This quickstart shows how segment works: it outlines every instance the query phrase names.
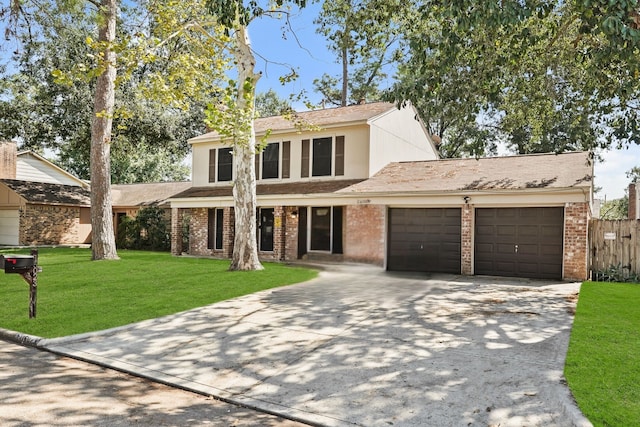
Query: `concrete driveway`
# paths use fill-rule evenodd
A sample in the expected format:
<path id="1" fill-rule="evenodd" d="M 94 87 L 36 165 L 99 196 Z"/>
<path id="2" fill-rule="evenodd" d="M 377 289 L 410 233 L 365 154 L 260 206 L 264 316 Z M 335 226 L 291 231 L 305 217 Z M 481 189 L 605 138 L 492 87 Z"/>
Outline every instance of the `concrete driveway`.
<path id="1" fill-rule="evenodd" d="M 41 345 L 54 352 L 79 358 L 315 425 L 338 426 L 552 426 L 589 425 L 573 403 L 563 379 L 563 369 L 579 284 L 520 280 L 453 276 L 393 275 L 372 267 L 346 265 L 333 267 L 313 281 L 250 295 L 182 313 L 95 334 L 40 341 Z"/>

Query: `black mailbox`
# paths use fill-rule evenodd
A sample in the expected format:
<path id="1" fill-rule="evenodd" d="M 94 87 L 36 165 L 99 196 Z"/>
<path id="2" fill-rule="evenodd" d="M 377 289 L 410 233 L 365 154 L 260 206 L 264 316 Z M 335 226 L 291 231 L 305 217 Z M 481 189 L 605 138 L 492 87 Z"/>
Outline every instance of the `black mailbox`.
<path id="1" fill-rule="evenodd" d="M 4 268 L 5 273 L 23 273 L 29 271 L 35 264 L 35 257 L 27 255 L 5 255 L 0 257 L 0 261 Z"/>

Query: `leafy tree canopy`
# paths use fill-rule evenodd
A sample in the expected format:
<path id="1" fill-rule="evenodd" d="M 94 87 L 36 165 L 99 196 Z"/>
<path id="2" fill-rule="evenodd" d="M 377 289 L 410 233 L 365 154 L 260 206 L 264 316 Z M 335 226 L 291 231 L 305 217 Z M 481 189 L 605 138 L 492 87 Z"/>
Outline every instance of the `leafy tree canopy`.
<path id="1" fill-rule="evenodd" d="M 121 71 L 116 90 L 116 108 L 111 146 L 111 166 L 112 182 L 117 183 L 181 180 L 188 178 L 189 167 L 182 163 L 189 152 L 187 139 L 205 131 L 204 110 L 206 103 L 204 96 L 214 91 L 209 83 L 201 84 L 193 79 L 177 76 L 183 69 L 195 76 L 203 76 L 202 70 L 196 73 L 189 64 L 193 52 L 185 48 L 188 38 L 174 32 L 179 21 L 188 22 L 194 8 L 186 10 L 174 7 L 168 2 L 146 2 L 144 8 L 123 8 L 116 46 L 121 54 L 118 61 Z M 84 179 L 89 179 L 89 149 L 91 137 L 92 103 L 96 74 L 102 68 L 97 50 L 101 47 L 95 40 L 95 21 L 83 11 L 50 1 L 41 3 L 37 11 L 30 2 L 21 2 L 31 21 L 27 31 L 15 31 L 20 47 L 12 56 L 13 66 L 0 74 L 0 138 L 18 140 L 22 148 L 42 153 L 55 153 L 57 164 Z M 198 29 L 188 36 L 201 37 Z"/>
<path id="2" fill-rule="evenodd" d="M 589 1 L 562 2 L 546 0 L 519 1 L 508 0 L 500 2 L 457 2 L 425 1 L 414 9 L 416 18 L 406 29 L 409 52 L 399 67 L 398 82 L 385 97 L 400 102 L 410 101 L 417 107 L 432 133 L 442 139 L 441 151 L 447 156 L 482 155 L 495 151 L 495 144 L 502 142 L 517 153 L 558 152 L 638 143 L 638 102 L 640 91 L 638 75 L 638 56 L 637 1 Z"/>

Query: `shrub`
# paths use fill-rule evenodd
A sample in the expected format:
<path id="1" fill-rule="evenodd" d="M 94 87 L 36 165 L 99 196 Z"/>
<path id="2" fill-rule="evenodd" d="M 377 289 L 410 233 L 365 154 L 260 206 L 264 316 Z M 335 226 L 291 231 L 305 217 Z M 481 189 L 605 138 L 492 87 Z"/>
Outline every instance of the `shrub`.
<path id="1" fill-rule="evenodd" d="M 159 251 L 169 251 L 171 246 L 170 237 L 170 221 L 164 209 L 157 207 L 147 207 L 140 209 L 135 219 L 128 217 L 123 218 L 118 227 L 118 232 L 117 247 L 124 249 L 135 249 Z"/>

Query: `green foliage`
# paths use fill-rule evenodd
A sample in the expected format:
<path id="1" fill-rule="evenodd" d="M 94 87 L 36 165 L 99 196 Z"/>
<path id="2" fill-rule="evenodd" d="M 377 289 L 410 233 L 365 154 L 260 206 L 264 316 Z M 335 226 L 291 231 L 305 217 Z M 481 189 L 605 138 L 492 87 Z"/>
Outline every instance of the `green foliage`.
<path id="1" fill-rule="evenodd" d="M 607 220 L 617 220 L 626 219 L 628 216 L 629 199 L 627 194 L 623 198 L 607 201 L 603 203 L 600 209 L 600 218 Z"/>
<path id="2" fill-rule="evenodd" d="M 342 74 L 336 77 L 325 74 L 314 82 L 315 90 L 323 95 L 325 103 L 344 106 L 350 103 L 356 103 L 361 100 L 376 101 L 381 97 L 379 86 L 386 76 L 385 67 L 399 59 L 401 46 L 400 42 L 402 26 L 406 17 L 406 2 L 395 0 L 325 0 L 319 15 L 314 22 L 318 25 L 317 32 L 327 37 L 329 49 L 336 54 L 336 61 L 342 64 Z"/>
<path id="3" fill-rule="evenodd" d="M 118 233 L 116 242 L 119 249 L 130 249 L 160 251 L 169 251 L 171 247 L 170 233 L 171 221 L 170 214 L 167 210 L 157 207 L 146 207 L 139 210 L 135 218 L 124 217 L 118 225 Z"/>
<path id="4" fill-rule="evenodd" d="M 640 372 L 637 368 L 640 363 L 640 318 L 640 287 L 636 284 L 617 284 L 586 282 L 581 288 L 565 365 L 565 375 L 572 393 L 584 415 L 596 426 L 627 426 L 636 425 L 640 419 Z"/>
<path id="5" fill-rule="evenodd" d="M 107 261 L 92 262 L 90 249 L 57 248 L 53 249 L 40 249 L 39 262 L 43 269 L 38 278 L 38 297 L 37 318 L 28 320 L 28 287 L 19 275 L 8 275 L 4 278 L 0 303 L 0 327 L 48 338 L 101 330 L 167 315 L 267 289 L 305 281 L 315 277 L 317 273 L 310 270 L 266 263 L 264 271 L 233 273 L 228 272 L 229 261 L 186 257 L 175 257 L 163 252 L 118 251 L 121 259 L 117 262 Z"/>
<path id="6" fill-rule="evenodd" d="M 630 182 L 636 183 L 640 182 L 640 166 L 635 166 L 630 170 L 626 172 L 626 176 L 632 181 Z"/>
<path id="7" fill-rule="evenodd" d="M 266 92 L 256 94 L 255 104 L 256 114 L 259 117 L 279 116 L 292 110 L 291 104 L 287 100 L 280 98 L 276 92 L 272 89 L 270 89 Z"/>
<path id="8" fill-rule="evenodd" d="M 585 32 L 586 15 L 591 14 L 598 21 L 606 18 L 602 9 L 589 9 L 586 3 L 615 4 L 628 10 L 630 2 L 561 2 L 546 0 L 524 2 L 509 0 L 502 2 L 423 2 L 412 15 L 418 17 L 406 28 L 409 51 L 399 68 L 399 80 L 385 98 L 399 102 L 410 101 L 417 107 L 432 133 L 443 138 L 443 153 L 472 155 L 482 148 L 482 131 L 489 131 L 488 145 L 503 141 L 516 153 L 556 152 L 602 148 L 638 143 L 640 83 L 638 71 L 639 48 L 628 40 L 607 37 L 593 25 Z"/>
<path id="9" fill-rule="evenodd" d="M 70 12 L 56 9 L 55 4 L 44 2 L 43 17 L 35 13 L 32 27 L 38 30 L 38 38 L 28 34 L 17 34 L 22 47 L 12 56 L 15 67 L 11 72 L 0 75 L 0 139 L 19 139 L 22 149 L 32 149 L 42 154 L 46 150 L 54 151 L 60 166 L 83 179 L 89 179 L 89 160 L 94 82 L 92 71 L 100 68 L 95 49 L 98 47 L 91 37 L 95 23 L 81 11 Z M 163 73 L 175 73 L 177 68 L 183 66 L 184 56 L 174 62 L 166 58 L 172 50 L 183 49 L 181 44 L 168 45 L 153 52 L 154 62 L 140 60 L 136 57 L 144 45 L 150 52 L 149 43 L 136 42 L 137 49 L 127 52 L 123 52 L 125 40 L 130 42 L 137 33 L 130 31 L 133 26 L 120 26 L 119 41 L 121 73 L 116 90 L 116 110 L 111 145 L 112 182 L 119 183 L 182 180 L 188 177 L 188 168 L 182 164 L 189 150 L 186 140 L 204 131 L 204 101 L 199 96 L 190 96 L 187 90 L 178 90 L 180 78 L 173 75 L 169 77 L 176 83 L 165 87 L 179 94 L 175 103 L 162 104 L 169 96 L 152 96 L 151 82 L 157 83 Z M 125 9 L 122 16 L 123 22 L 134 23 L 138 13 Z M 187 104 L 192 108 L 188 111 L 182 110 Z M 202 77 L 203 72 L 189 72 Z M 154 43 L 159 44 L 156 36 Z"/>
<path id="10" fill-rule="evenodd" d="M 627 282 L 636 283 L 640 283 L 640 275 L 636 273 L 632 272 L 627 268 L 619 264 L 616 265 L 612 265 L 608 268 L 604 270 L 599 270 L 594 273 L 593 281 L 604 282 L 611 282 L 622 283 Z"/>

